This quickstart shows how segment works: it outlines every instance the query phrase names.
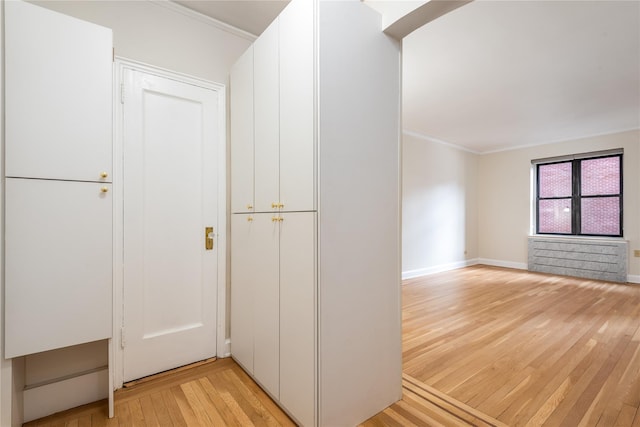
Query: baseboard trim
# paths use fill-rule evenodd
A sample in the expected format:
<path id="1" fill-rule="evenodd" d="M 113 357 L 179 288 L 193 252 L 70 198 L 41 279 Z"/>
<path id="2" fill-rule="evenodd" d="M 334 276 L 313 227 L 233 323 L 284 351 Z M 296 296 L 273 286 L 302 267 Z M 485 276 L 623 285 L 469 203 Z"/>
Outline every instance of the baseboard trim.
<path id="1" fill-rule="evenodd" d="M 35 420 L 58 412 L 107 398 L 108 394 L 109 381 L 108 368 L 90 371 L 83 375 L 71 377 L 37 386 L 30 387 L 24 390 L 24 422 Z"/>
<path id="2" fill-rule="evenodd" d="M 640 275 L 627 275 L 627 282 L 633 284 L 640 284 Z"/>
<path id="3" fill-rule="evenodd" d="M 528 269 L 527 263 L 522 263 L 510 261 L 497 260 L 491 259 L 482 258 L 478 258 L 477 264 L 500 267 L 517 269 L 524 270 Z"/>
<path id="4" fill-rule="evenodd" d="M 478 264 L 478 259 L 470 259 L 446 264 L 438 265 L 436 266 L 402 272 L 402 280 L 408 279 L 431 275 L 437 273 L 449 271 L 474 265 Z"/>
<path id="5" fill-rule="evenodd" d="M 231 340 L 230 338 L 226 338 L 223 353 L 223 358 L 231 357 Z"/>

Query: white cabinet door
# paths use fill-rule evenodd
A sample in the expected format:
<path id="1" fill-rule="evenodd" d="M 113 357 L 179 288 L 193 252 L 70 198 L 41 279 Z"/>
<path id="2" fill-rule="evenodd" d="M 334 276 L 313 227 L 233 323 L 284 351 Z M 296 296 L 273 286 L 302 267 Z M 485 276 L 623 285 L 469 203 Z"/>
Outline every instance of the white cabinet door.
<path id="1" fill-rule="evenodd" d="M 112 320 L 112 193 L 110 184 L 99 183 L 7 178 L 6 182 L 5 293 L 5 357 L 9 358 L 111 337 Z"/>
<path id="2" fill-rule="evenodd" d="M 254 309 L 254 290 L 253 257 L 254 247 L 252 239 L 255 225 L 253 215 L 241 214 L 233 214 L 231 218 L 231 298 L 230 314 L 231 352 L 233 357 L 248 373 L 253 374 L 254 358 Z"/>
<path id="3" fill-rule="evenodd" d="M 111 30 L 21 1 L 5 1 L 5 36 L 6 176 L 20 177 L 110 182 L 112 166 L 112 34 Z"/>
<path id="4" fill-rule="evenodd" d="M 230 116 L 231 158 L 231 209 L 232 213 L 252 212 L 254 207 L 254 114 L 253 65 L 253 45 L 239 58 L 232 68 L 230 76 Z"/>
<path id="5" fill-rule="evenodd" d="M 314 61 L 315 55 L 313 7 L 314 1 L 292 1 L 283 11 L 279 18 L 280 28 L 280 199 L 286 211 L 306 211 L 315 209 L 315 172 L 314 113 L 315 101 L 314 80 L 315 72 Z"/>
<path id="6" fill-rule="evenodd" d="M 276 216 L 266 213 L 252 215 L 240 214 L 232 215 L 231 300 L 231 351 L 234 358 L 270 393 L 277 398 L 279 391 L 279 300 L 278 245 L 279 223 Z"/>
<path id="7" fill-rule="evenodd" d="M 316 244 L 315 236 L 316 222 L 314 212 L 282 213 L 280 240 L 280 400 L 284 406 L 302 425 L 309 426 L 314 425 L 315 380 L 314 375 L 315 371 L 316 314 L 315 310 Z"/>
<path id="8" fill-rule="evenodd" d="M 271 214 L 263 213 L 254 215 L 254 224 L 252 240 L 254 253 L 251 266 L 254 288 L 254 374 L 259 383 L 276 398 L 279 396 L 279 281 L 278 249 L 279 225 L 278 216 Z"/>
<path id="9" fill-rule="evenodd" d="M 279 201 L 279 91 L 278 39 L 278 19 L 276 19 L 262 34 L 254 43 L 254 91 L 255 113 L 255 211 L 260 212 L 267 212 L 277 210 Z"/>

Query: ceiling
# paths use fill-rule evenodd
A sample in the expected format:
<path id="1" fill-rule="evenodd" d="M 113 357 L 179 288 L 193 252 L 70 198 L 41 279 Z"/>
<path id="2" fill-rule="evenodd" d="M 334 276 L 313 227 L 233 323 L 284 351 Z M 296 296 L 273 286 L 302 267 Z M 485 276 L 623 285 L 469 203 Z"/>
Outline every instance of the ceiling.
<path id="1" fill-rule="evenodd" d="M 433 141 L 452 144 L 477 153 L 484 153 L 640 128 L 640 0 L 612 1 L 525 1 L 521 0 L 503 1 L 476 0 L 420 28 L 403 40 L 403 127 L 405 132 Z M 265 1 L 175 0 L 180 4 L 256 35 L 261 33 L 289 1 Z"/>

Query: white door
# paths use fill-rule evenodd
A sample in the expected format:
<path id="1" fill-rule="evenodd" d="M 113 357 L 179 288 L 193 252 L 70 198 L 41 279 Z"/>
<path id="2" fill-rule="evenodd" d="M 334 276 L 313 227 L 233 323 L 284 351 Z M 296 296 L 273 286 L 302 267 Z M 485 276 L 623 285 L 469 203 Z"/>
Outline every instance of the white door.
<path id="1" fill-rule="evenodd" d="M 211 249 L 206 249 L 205 227 L 212 227 L 217 234 L 217 144 L 219 144 L 218 95 L 216 91 L 134 70 L 126 69 L 124 75 L 123 137 L 124 145 L 124 317 L 123 324 L 124 382 L 215 356 L 216 342 L 217 241 Z"/>

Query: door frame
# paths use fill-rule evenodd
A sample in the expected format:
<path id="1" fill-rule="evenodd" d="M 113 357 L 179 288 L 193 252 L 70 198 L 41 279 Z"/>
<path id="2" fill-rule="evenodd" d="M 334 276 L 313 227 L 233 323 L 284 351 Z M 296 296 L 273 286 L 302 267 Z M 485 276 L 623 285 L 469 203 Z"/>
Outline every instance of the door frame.
<path id="1" fill-rule="evenodd" d="M 113 132 L 114 138 L 113 151 L 113 207 L 114 211 L 113 238 L 114 257 L 113 272 L 113 342 L 109 365 L 113 367 L 113 388 L 118 389 L 123 387 L 124 367 L 124 353 L 122 345 L 122 329 L 124 325 L 124 295 L 123 258 L 124 244 L 123 233 L 124 229 L 123 192 L 124 177 L 123 168 L 124 143 L 123 136 L 123 104 L 121 100 L 122 93 L 121 86 L 123 82 L 125 69 L 135 70 L 207 89 L 216 91 L 218 95 L 219 142 L 217 151 L 218 161 L 218 192 L 218 219 L 216 235 L 218 252 L 217 257 L 217 273 L 216 356 L 221 358 L 230 356 L 230 343 L 226 336 L 227 324 L 227 282 L 226 278 L 227 264 L 227 143 L 226 120 L 226 85 L 201 79 L 182 73 L 177 72 L 116 56 L 114 60 L 114 70 L 113 101 L 114 109 Z"/>

